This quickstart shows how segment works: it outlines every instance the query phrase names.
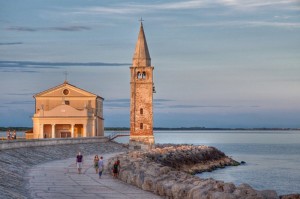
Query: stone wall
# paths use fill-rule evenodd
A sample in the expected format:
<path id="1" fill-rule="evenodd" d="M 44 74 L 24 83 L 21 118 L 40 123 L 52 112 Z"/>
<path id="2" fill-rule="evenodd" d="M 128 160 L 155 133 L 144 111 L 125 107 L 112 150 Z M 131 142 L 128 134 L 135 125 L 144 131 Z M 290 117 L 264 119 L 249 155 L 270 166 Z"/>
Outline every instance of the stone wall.
<path id="1" fill-rule="evenodd" d="M 75 138 L 51 139 L 53 138 L 45 139 L 23 140 L 11 140 L 1 141 L 0 144 L 0 150 L 11 149 L 15 148 L 32 147 L 42 146 L 57 145 L 73 144 L 86 143 L 105 142 L 109 140 L 105 137 L 85 137 L 83 138 Z"/>
<path id="2" fill-rule="evenodd" d="M 66 144 L 68 141 L 67 139 L 55 140 L 59 145 L 47 145 L 50 143 L 55 144 L 52 141 L 47 143 L 43 142 L 47 140 L 40 141 L 40 143 L 44 143 L 44 146 L 31 146 L 27 145 L 27 147 L 8 149 L 4 150 L 0 150 L 0 198 L 2 199 L 10 198 L 17 199 L 26 198 L 30 198 L 30 196 L 26 189 L 27 183 L 24 177 L 28 169 L 35 165 L 41 164 L 49 161 L 65 159 L 74 157 L 74 162 L 76 155 L 80 150 L 84 156 L 88 155 L 106 153 L 125 151 L 128 150 L 121 145 L 113 142 L 105 142 L 101 139 L 97 139 L 93 138 L 95 140 L 84 139 L 80 139 L 76 140 L 82 142 L 86 141 L 86 143 Z M 13 144 L 12 142 L 9 144 Z"/>

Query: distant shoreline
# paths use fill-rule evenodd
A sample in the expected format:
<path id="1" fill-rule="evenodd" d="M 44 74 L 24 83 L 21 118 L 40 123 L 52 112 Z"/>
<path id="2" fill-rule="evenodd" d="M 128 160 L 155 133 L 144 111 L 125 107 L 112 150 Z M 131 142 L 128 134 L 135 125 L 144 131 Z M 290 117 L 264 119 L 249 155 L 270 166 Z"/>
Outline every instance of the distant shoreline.
<path id="1" fill-rule="evenodd" d="M 263 131 L 271 131 L 269 130 L 276 131 L 280 131 L 285 130 L 283 131 L 296 130 L 300 130 L 300 128 L 216 128 L 196 127 L 178 127 L 174 128 L 168 127 L 154 127 L 154 131 L 199 131 L 199 130 L 202 131 L 216 131 L 220 130 L 221 131 L 227 130 L 236 131 L 234 130 L 243 131 L 258 131 L 256 130 Z M 33 128 L 31 127 L 0 127 L 0 132 L 3 131 L 13 130 L 20 131 L 27 131 Z M 127 127 L 107 127 L 103 129 L 106 131 L 128 131 L 131 129 Z"/>
<path id="2" fill-rule="evenodd" d="M 264 131 L 274 130 L 272 131 L 281 130 L 300 130 L 300 128 L 213 128 L 195 127 L 184 127 L 176 128 L 160 127 L 156 127 L 152 129 L 155 131 L 159 130 L 160 131 L 171 131 L 169 130 L 176 131 L 184 131 L 182 130 L 191 131 L 197 130 L 197 131 L 201 130 L 205 131 L 210 130 L 215 131 L 219 130 L 222 131 L 226 130 L 230 130 L 232 131 L 237 130 L 242 131 L 240 130 L 254 131 L 259 130 Z M 104 131 L 128 131 L 131 129 L 122 127 L 120 128 L 109 127 L 104 129 L 106 130 Z"/>

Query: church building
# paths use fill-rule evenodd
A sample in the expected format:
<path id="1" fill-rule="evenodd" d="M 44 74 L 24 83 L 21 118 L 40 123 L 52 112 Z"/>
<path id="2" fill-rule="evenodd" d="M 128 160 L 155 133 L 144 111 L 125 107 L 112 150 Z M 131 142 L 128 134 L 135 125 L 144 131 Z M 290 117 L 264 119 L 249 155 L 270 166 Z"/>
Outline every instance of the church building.
<path id="1" fill-rule="evenodd" d="M 150 148 L 154 145 L 153 126 L 153 93 L 155 92 L 153 80 L 153 72 L 154 68 L 151 64 L 151 60 L 144 31 L 143 25 L 142 21 L 141 21 L 139 34 L 134 53 L 132 66 L 130 68 L 131 75 L 130 84 L 130 147 L 133 149 L 145 149 Z"/>
<path id="2" fill-rule="evenodd" d="M 103 98 L 97 95 L 79 88 L 65 81 L 65 82 L 57 86 L 36 94 L 33 96 L 35 99 L 35 113 L 32 118 L 33 122 L 33 132 L 25 135 L 28 138 L 36 139 L 45 138 L 63 138 L 70 137 L 74 138 L 79 137 L 87 137 L 102 136 L 104 135 L 103 114 Z"/>

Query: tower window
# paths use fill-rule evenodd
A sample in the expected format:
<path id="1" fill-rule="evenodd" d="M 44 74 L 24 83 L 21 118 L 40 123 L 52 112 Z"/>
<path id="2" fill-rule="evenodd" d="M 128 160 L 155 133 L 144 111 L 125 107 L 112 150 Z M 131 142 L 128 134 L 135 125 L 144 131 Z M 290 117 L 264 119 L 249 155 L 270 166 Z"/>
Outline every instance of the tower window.
<path id="1" fill-rule="evenodd" d="M 65 105 L 70 105 L 70 101 L 65 101 Z"/>
<path id="2" fill-rule="evenodd" d="M 143 72 L 142 75 L 142 79 L 145 79 L 146 77 L 146 72 Z"/>
<path id="3" fill-rule="evenodd" d="M 142 75 L 139 71 L 137 74 L 137 78 L 140 79 L 142 79 Z"/>
<path id="4" fill-rule="evenodd" d="M 143 109 L 141 107 L 140 112 L 141 116 L 143 113 Z"/>
<path id="5" fill-rule="evenodd" d="M 140 123 L 140 129 L 143 129 L 143 123 Z"/>

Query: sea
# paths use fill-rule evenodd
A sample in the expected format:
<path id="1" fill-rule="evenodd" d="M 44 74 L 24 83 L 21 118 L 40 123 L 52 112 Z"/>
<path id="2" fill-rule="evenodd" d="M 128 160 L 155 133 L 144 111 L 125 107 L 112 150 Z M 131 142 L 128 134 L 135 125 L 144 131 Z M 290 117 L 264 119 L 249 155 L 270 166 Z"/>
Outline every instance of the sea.
<path id="1" fill-rule="evenodd" d="M 240 131 L 236 130 L 216 131 L 207 131 L 202 130 L 198 131 L 154 131 L 155 143 L 165 144 L 163 143 L 183 144 L 204 145 L 213 146 L 224 152 L 227 155 L 240 162 L 245 160 L 246 164 L 218 169 L 214 171 L 197 174 L 201 178 L 212 178 L 226 182 L 232 182 L 236 185 L 246 183 L 258 190 L 276 190 L 279 195 L 295 193 L 300 193 L 300 131 L 281 131 L 277 130 L 263 131 Z M 121 137 L 116 139 L 117 142 L 126 143 L 130 137 Z M 106 132 L 107 136 L 110 133 Z"/>
<path id="2" fill-rule="evenodd" d="M 212 131 L 197 130 L 193 131 L 154 131 L 155 143 L 165 144 L 163 143 L 182 144 L 205 145 L 216 147 L 227 155 L 240 162 L 245 160 L 246 164 L 218 169 L 214 171 L 197 174 L 200 178 L 212 178 L 226 182 L 232 182 L 236 185 L 246 183 L 258 190 L 276 190 L 279 195 L 295 193 L 300 193 L 300 131 L 266 130 L 261 131 L 255 130 L 248 131 L 244 130 L 224 130 Z M 128 143 L 130 137 L 118 137 L 115 141 L 122 143 Z M 24 132 L 17 132 L 17 136 L 24 137 Z M 6 132 L 0 132 L 0 137 L 5 137 Z M 130 134 L 127 130 L 119 133 L 126 134 Z M 111 131 L 106 131 L 105 135 L 111 134 Z"/>

